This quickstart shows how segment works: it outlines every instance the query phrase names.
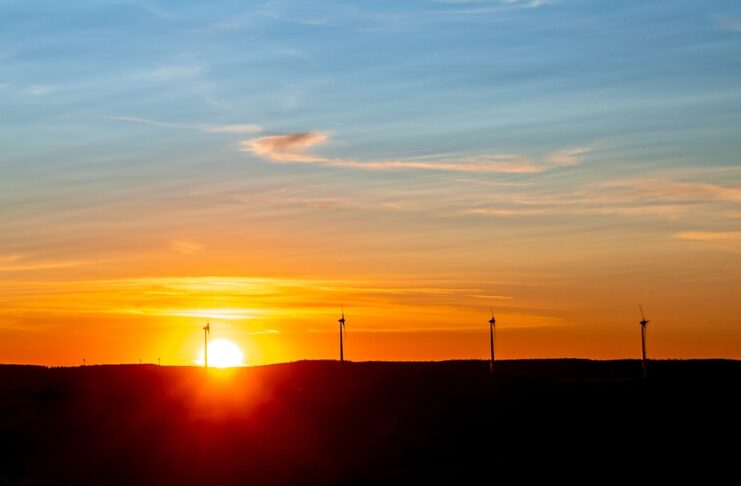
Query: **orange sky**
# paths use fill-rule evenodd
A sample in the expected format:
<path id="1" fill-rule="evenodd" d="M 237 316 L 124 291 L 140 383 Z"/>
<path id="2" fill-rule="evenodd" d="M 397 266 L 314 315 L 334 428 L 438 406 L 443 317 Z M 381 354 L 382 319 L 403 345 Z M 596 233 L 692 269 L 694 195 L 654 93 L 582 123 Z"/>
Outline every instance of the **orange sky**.
<path id="1" fill-rule="evenodd" d="M 250 364 L 337 357 L 337 322 L 340 301 L 345 303 L 347 322 L 346 358 L 356 360 L 427 360 L 485 358 L 488 352 L 488 306 L 494 307 L 498 322 L 498 358 L 558 357 L 622 358 L 640 355 L 638 302 L 642 302 L 650 320 L 648 348 L 652 357 L 741 357 L 741 334 L 734 321 L 741 305 L 734 296 L 737 280 L 735 252 L 714 252 L 673 242 L 654 249 L 627 248 L 617 244 L 594 254 L 570 251 L 566 258 L 555 241 L 538 252 L 529 245 L 490 244 L 471 252 L 447 252 L 439 246 L 455 246 L 469 235 L 443 235 L 435 243 L 406 252 L 404 241 L 331 242 L 298 265 L 290 256 L 313 246 L 298 238 L 246 255 L 230 244 L 200 243 L 198 251 L 183 251 L 179 243 L 131 256 L 124 260 L 27 262 L 6 258 L 0 274 L 0 354 L 4 362 L 75 365 L 85 358 L 88 363 L 155 361 L 160 358 L 163 364 L 191 364 L 201 350 L 201 326 L 210 318 L 214 336 L 238 342 Z M 238 276 L 250 268 L 257 274 L 286 266 L 316 278 L 285 275 L 268 277 Z M 689 256 L 681 266 L 676 252 Z M 377 243 L 383 250 L 370 250 Z M 332 268 L 340 275 L 327 275 Z M 286 259 L 268 256 L 286 254 Z"/>
<path id="2" fill-rule="evenodd" d="M 95 7 L 72 0 L 64 2 L 6 2 L 0 15 L 0 363 L 63 364 L 133 362 L 192 364 L 199 354 L 202 327 L 210 318 L 214 337 L 231 339 L 241 345 L 250 364 L 337 357 L 338 308 L 345 303 L 349 360 L 486 358 L 490 306 L 498 320 L 499 358 L 558 357 L 619 358 L 640 356 L 639 303 L 648 313 L 648 355 L 663 358 L 716 357 L 741 358 L 741 63 L 740 18 L 727 2 L 689 2 L 663 7 L 642 1 L 602 3 L 510 0 L 397 2 L 148 2 L 103 2 Z"/>

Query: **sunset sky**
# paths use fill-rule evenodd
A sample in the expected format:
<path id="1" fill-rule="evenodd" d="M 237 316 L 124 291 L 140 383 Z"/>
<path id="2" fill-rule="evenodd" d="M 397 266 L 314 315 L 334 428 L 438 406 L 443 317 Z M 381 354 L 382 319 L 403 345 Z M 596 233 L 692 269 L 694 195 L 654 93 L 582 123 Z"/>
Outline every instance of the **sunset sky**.
<path id="1" fill-rule="evenodd" d="M 162 360 L 162 364 L 192 364 L 198 356 L 204 322 L 210 318 L 214 336 L 238 342 L 249 364 L 337 357 L 337 319 L 343 302 L 347 319 L 346 357 L 353 360 L 487 358 L 489 306 L 498 319 L 497 353 L 500 358 L 555 357 L 640 357 L 639 302 L 647 312 L 649 357 L 741 357 L 741 4 L 736 0 L 618 1 L 537 0 L 295 1 L 0 0 L 0 362 L 54 365 Z"/>

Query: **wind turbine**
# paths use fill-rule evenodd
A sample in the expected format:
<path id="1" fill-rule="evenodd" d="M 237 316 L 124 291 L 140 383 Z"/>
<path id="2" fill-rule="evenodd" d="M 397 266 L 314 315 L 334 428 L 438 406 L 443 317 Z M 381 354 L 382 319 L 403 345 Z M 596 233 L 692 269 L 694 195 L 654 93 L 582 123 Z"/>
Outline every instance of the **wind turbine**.
<path id="1" fill-rule="evenodd" d="M 642 373 L 644 378 L 648 377 L 647 376 L 646 357 L 646 346 L 645 342 L 646 338 L 646 326 L 650 321 L 646 320 L 643 310 L 641 305 L 639 303 L 639 307 L 641 314 L 642 320 L 640 321 L 641 327 L 642 351 Z"/>
<path id="2" fill-rule="evenodd" d="M 344 305 L 341 304 L 341 317 L 338 321 L 339 325 L 340 352 L 340 361 L 344 363 L 344 347 L 343 349 L 344 343 L 345 320 L 344 311 Z"/>
<path id="3" fill-rule="evenodd" d="M 208 370 L 208 343 L 210 336 L 210 322 L 207 322 L 207 326 L 203 327 L 204 333 L 204 368 Z"/>
<path id="4" fill-rule="evenodd" d="M 494 373 L 495 350 L 494 346 L 494 342 L 495 326 L 496 322 L 495 318 L 493 314 L 493 309 L 490 308 L 491 314 L 491 319 L 488 321 L 490 325 L 489 327 L 490 333 L 490 374 Z"/>

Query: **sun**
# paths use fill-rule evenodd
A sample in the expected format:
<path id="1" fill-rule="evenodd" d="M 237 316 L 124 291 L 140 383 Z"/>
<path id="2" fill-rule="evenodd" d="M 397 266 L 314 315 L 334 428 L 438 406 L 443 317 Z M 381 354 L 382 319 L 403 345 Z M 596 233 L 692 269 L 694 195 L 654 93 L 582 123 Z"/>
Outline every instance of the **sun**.
<path id="1" fill-rule="evenodd" d="M 229 340 L 223 339 L 216 339 L 208 343 L 208 367 L 223 368 L 244 366 L 244 356 L 237 344 Z M 199 364 L 203 364 L 203 352 L 200 359 L 196 361 Z"/>

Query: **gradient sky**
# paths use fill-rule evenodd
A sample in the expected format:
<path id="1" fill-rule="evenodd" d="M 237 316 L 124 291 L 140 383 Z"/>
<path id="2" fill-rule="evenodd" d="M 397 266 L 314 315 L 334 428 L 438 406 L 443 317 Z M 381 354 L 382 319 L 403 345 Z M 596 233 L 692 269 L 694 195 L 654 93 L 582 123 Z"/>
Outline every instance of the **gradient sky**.
<path id="1" fill-rule="evenodd" d="M 498 319 L 499 357 L 635 357 L 640 354 L 639 302 L 650 318 L 648 352 L 653 357 L 741 357 L 741 4 L 737 1 L 608 1 L 546 0 L 290 1 L 4 0 L 0 2 L 0 362 L 55 364 L 152 361 L 189 365 L 197 356 L 203 322 L 211 317 L 214 336 L 237 341 L 252 364 L 337 356 L 336 321 L 341 300 L 347 309 L 347 357 L 355 360 L 478 358 L 487 357 L 489 305 Z"/>

